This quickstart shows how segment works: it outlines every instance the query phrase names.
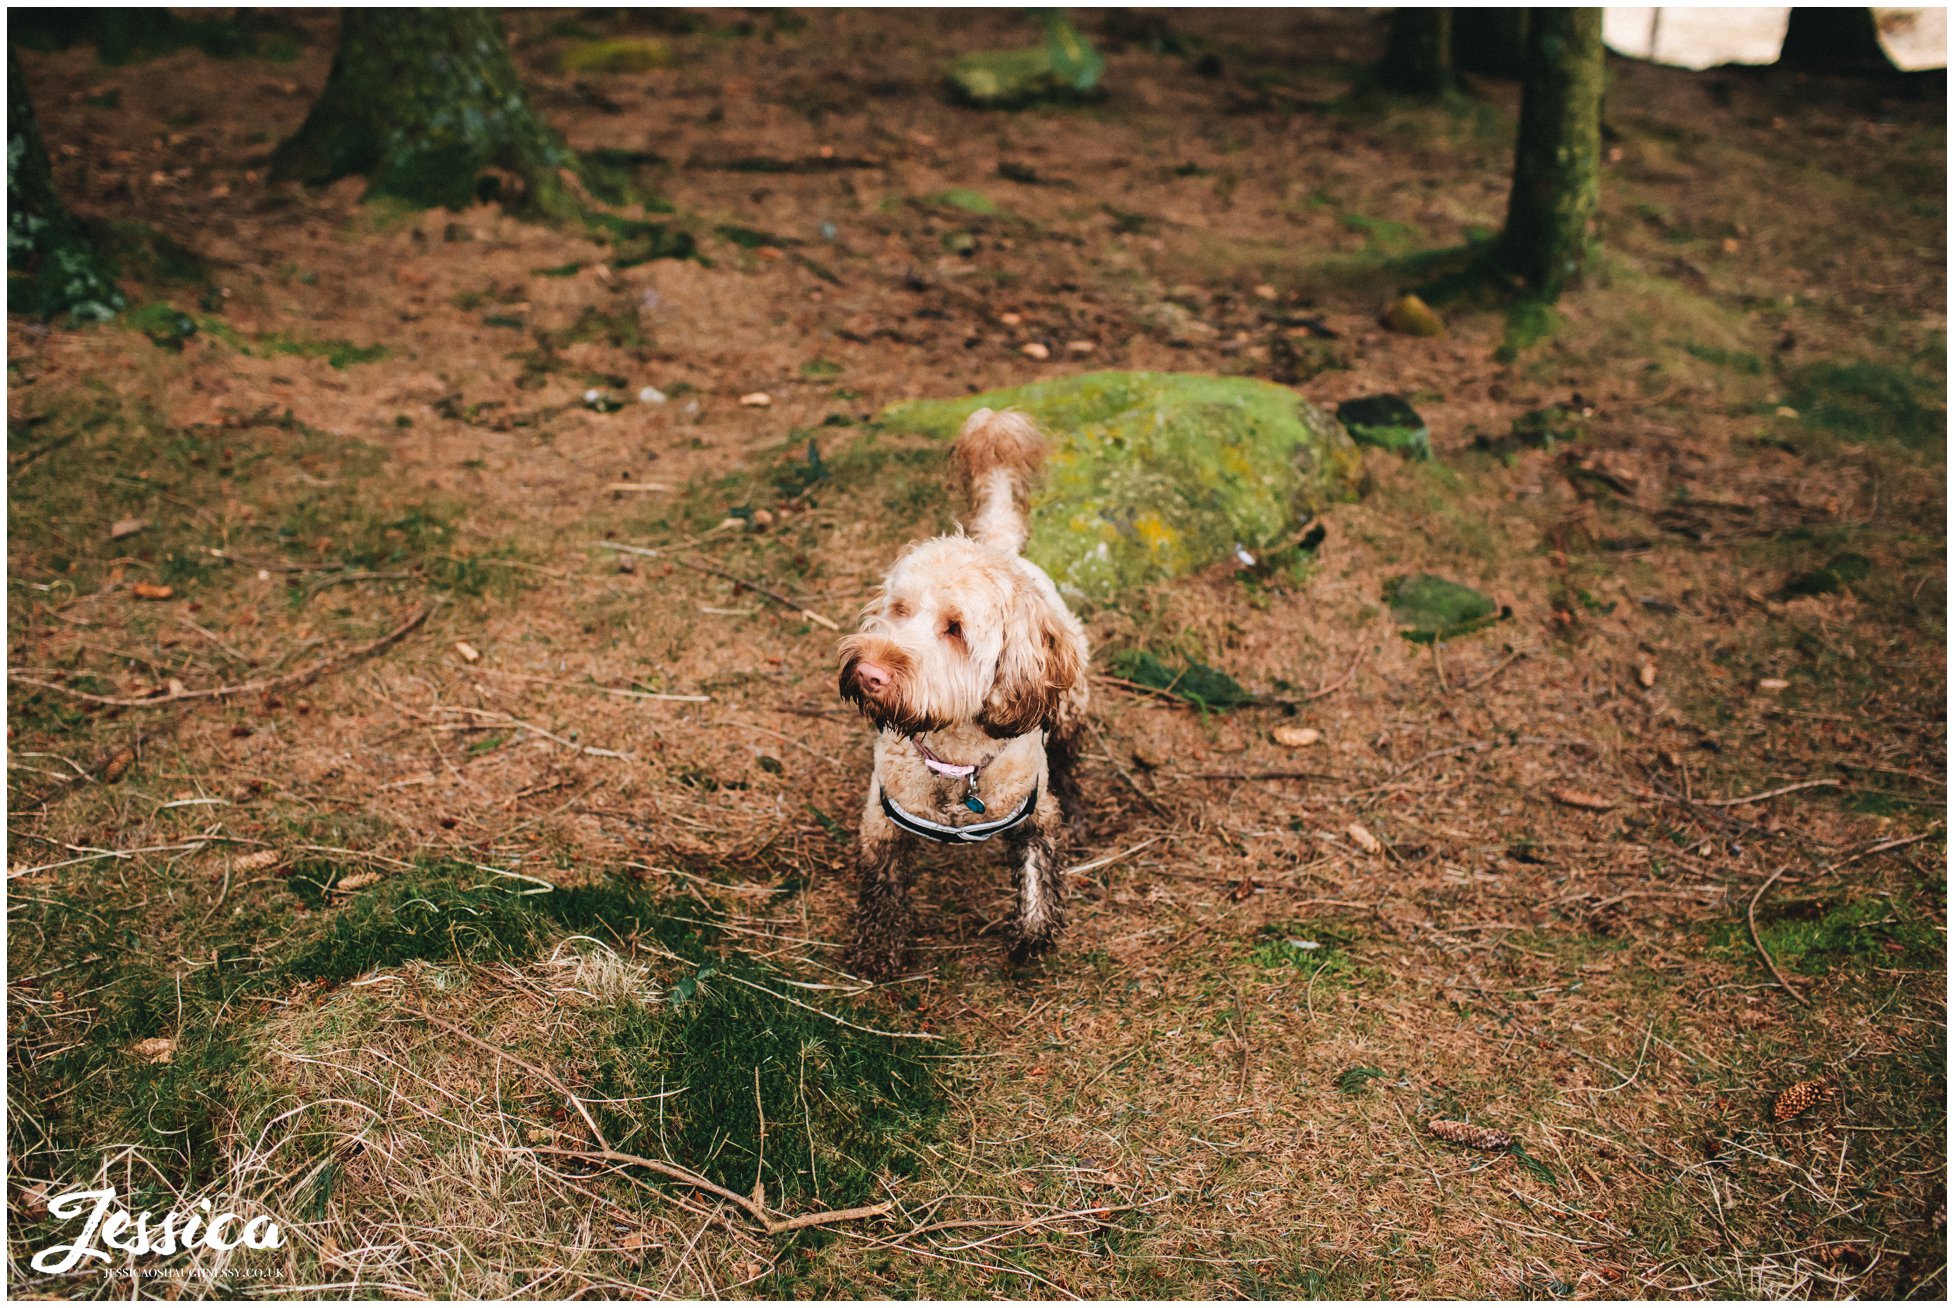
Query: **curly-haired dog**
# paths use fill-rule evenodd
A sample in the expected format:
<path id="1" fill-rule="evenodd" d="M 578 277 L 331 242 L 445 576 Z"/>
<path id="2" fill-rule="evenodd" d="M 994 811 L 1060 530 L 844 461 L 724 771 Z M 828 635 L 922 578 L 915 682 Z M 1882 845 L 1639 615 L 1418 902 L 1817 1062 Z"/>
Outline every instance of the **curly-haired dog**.
<path id="1" fill-rule="evenodd" d="M 1076 807 L 1072 767 L 1087 701 L 1085 632 L 1044 571 L 1020 555 L 1028 534 L 1027 497 L 1046 450 L 1036 428 L 1021 414 L 980 409 L 968 419 L 950 455 L 954 480 L 967 505 L 966 533 L 940 536 L 911 546 L 899 557 L 864 614 L 861 631 L 841 640 L 840 691 L 880 727 L 859 840 L 859 899 L 851 966 L 861 975 L 885 979 L 901 968 L 907 951 L 909 863 L 923 843 L 970 844 L 1004 836 L 1014 863 L 1018 907 L 1011 931 L 1011 958 L 1022 962 L 1050 947 L 1065 920 L 1057 856 L 1066 818 Z"/>

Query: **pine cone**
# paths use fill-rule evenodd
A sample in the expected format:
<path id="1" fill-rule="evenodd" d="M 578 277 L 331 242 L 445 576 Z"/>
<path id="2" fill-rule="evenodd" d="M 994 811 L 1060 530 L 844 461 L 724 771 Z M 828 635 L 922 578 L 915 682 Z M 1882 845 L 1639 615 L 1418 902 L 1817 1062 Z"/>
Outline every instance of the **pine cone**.
<path id="1" fill-rule="evenodd" d="M 106 783 L 113 783 L 118 781 L 125 775 L 137 757 L 134 748 L 124 746 L 111 755 L 101 769 L 101 780 Z"/>
<path id="2" fill-rule="evenodd" d="M 1429 1131 L 1439 1138 L 1449 1142 L 1474 1148 L 1495 1151 L 1509 1149 L 1513 1143 L 1513 1138 L 1510 1134 L 1494 1129 L 1446 1119 L 1431 1119 L 1427 1125 Z"/>
<path id="3" fill-rule="evenodd" d="M 1788 1087 L 1777 1096 L 1773 1105 L 1773 1119 L 1777 1122 L 1784 1122 L 1794 1118 L 1832 1097 L 1832 1088 L 1826 1080 L 1820 1078 L 1796 1083 Z"/>

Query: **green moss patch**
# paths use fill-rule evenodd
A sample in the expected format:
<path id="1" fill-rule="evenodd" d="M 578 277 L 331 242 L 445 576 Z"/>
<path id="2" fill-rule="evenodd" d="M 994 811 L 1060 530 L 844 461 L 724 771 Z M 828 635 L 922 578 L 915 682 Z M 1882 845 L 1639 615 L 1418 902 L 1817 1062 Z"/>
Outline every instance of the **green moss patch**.
<path id="1" fill-rule="evenodd" d="M 1854 442 L 1885 441 L 1911 449 L 1944 454 L 1946 433 L 1945 404 L 1935 404 L 1941 389 L 1914 375 L 1865 362 L 1827 361 L 1801 369 L 1789 378 L 1785 398 L 1807 425 Z"/>
<path id="2" fill-rule="evenodd" d="M 970 413 L 979 407 L 1018 408 L 1036 420 L 1054 445 L 1044 481 L 1034 497 L 1029 555 L 1071 594 L 1102 599 L 1142 583 L 1176 576 L 1231 557 L 1238 544 L 1253 552 L 1290 537 L 1306 514 L 1358 494 L 1363 472 L 1356 447 L 1335 419 L 1285 387 L 1254 379 L 1178 373 L 1096 372 L 953 399 L 892 405 L 878 419 L 885 428 L 946 439 L 954 436 Z"/>
<path id="3" fill-rule="evenodd" d="M 1018 108 L 1045 101 L 1088 98 L 1097 91 L 1105 59 L 1068 20 L 1055 11 L 1048 15 L 1046 41 L 1035 47 L 974 53 L 952 60 L 943 71 L 952 92 L 968 103 L 985 108 Z"/>
<path id="4" fill-rule="evenodd" d="M 1123 679 L 1164 692 L 1187 701 L 1204 710 L 1224 710 L 1254 703 L 1256 697 L 1227 674 L 1198 661 L 1188 660 L 1174 667 L 1149 651 L 1119 651 L 1109 660 L 1112 672 Z"/>
<path id="5" fill-rule="evenodd" d="M 1792 901 L 1759 914 L 1758 936 L 1777 964 L 1786 970 L 1811 975 L 1827 973 L 1835 969 L 1872 966 L 1935 969 L 1945 965 L 1945 936 L 1917 912 L 1892 900 L 1868 898 L 1840 903 L 1820 899 Z M 1715 952 L 1729 961 L 1740 962 L 1757 958 L 1744 923 L 1719 926 L 1713 937 Z"/>
<path id="6" fill-rule="evenodd" d="M 1421 645 L 1451 639 L 1476 631 L 1499 620 L 1505 614 L 1490 598 L 1468 587 L 1431 574 L 1419 574 L 1396 579 L 1386 585 L 1384 596 L 1405 638 Z"/>

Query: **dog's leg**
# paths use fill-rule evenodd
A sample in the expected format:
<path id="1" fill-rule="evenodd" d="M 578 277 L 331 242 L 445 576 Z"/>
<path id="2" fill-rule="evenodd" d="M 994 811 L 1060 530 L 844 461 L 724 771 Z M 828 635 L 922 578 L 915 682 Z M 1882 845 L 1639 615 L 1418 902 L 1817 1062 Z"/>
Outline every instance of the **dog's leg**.
<path id="1" fill-rule="evenodd" d="M 848 959 L 849 970 L 869 980 L 887 980 L 899 972 L 907 958 L 909 928 L 908 885 L 914 838 L 896 829 L 876 803 L 877 786 L 871 783 L 871 798 L 860 827 L 857 857 L 859 884 L 853 943 Z"/>
<path id="2" fill-rule="evenodd" d="M 1064 892 L 1059 862 L 1064 822 L 1057 799 L 1048 792 L 1040 798 L 1031 820 L 1011 838 L 1018 906 L 1012 927 L 1010 953 L 1013 963 L 1024 964 L 1049 949 L 1065 925 Z"/>

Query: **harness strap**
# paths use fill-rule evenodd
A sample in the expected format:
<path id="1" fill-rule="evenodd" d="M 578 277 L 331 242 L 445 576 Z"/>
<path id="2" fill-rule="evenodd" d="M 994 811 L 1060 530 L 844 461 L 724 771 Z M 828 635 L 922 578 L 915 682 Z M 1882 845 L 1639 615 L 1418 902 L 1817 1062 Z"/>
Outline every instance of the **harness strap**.
<path id="1" fill-rule="evenodd" d="M 898 827 L 912 834 L 937 843 L 968 844 L 980 843 L 1020 825 L 1030 817 L 1038 798 L 1038 788 L 1034 785 L 1022 803 L 1011 815 L 1001 819 L 962 826 L 950 826 L 914 816 L 898 806 L 885 790 L 878 788 L 881 806 L 887 817 Z"/>

